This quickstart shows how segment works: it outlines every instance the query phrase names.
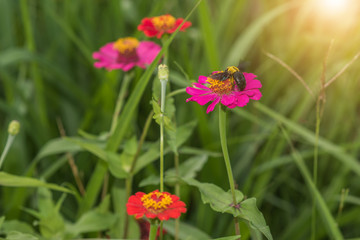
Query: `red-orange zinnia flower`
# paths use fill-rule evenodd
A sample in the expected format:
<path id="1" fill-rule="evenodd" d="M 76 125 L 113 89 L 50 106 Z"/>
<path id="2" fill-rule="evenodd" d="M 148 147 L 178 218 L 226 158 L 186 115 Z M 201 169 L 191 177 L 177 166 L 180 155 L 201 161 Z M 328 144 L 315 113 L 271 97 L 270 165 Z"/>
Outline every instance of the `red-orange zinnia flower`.
<path id="1" fill-rule="evenodd" d="M 181 214 L 186 212 L 186 206 L 184 202 L 180 201 L 178 196 L 171 194 L 167 192 L 160 192 L 156 190 L 147 194 L 142 192 L 138 192 L 134 195 L 130 196 L 126 205 L 127 209 L 127 213 L 130 215 L 135 215 L 135 218 L 141 218 L 145 215 L 146 217 L 152 219 L 157 218 L 160 220 L 169 220 L 169 218 L 179 218 Z"/>
<path id="2" fill-rule="evenodd" d="M 146 18 L 142 19 L 141 23 L 138 27 L 138 30 L 143 31 L 146 36 L 150 37 L 154 37 L 161 38 L 162 35 L 166 33 L 170 33 L 169 34 L 173 33 L 184 20 L 185 19 L 179 18 L 177 19 L 169 14 L 165 14 L 167 15 L 155 16 L 157 17 Z M 191 26 L 191 22 L 187 21 L 186 21 L 180 29 L 180 31 L 184 31 L 187 28 Z"/>

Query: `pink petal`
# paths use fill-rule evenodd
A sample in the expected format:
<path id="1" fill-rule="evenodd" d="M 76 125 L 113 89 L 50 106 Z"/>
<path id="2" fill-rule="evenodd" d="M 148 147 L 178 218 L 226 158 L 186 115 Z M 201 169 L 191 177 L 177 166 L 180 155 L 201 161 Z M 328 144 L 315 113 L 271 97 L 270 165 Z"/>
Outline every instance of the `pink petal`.
<path id="1" fill-rule="evenodd" d="M 194 101 L 201 105 L 204 105 L 218 97 L 217 94 L 206 94 L 208 95 L 194 96 L 192 97 L 187 99 L 186 102 L 190 101 Z"/>
<path id="2" fill-rule="evenodd" d="M 137 54 L 141 63 L 150 64 L 151 64 L 158 54 L 160 52 L 161 48 L 159 45 L 153 42 L 149 41 L 141 41 L 139 45 L 136 51 L 137 51 Z"/>
<path id="3" fill-rule="evenodd" d="M 261 82 L 258 80 L 254 79 L 254 80 L 247 81 L 246 86 L 244 90 L 254 89 L 261 88 L 262 86 Z"/>
<path id="4" fill-rule="evenodd" d="M 241 95 L 236 98 L 237 100 L 237 106 L 242 107 L 244 107 L 249 101 L 249 97 L 246 95 Z"/>
<path id="5" fill-rule="evenodd" d="M 235 101 L 236 103 L 236 98 L 234 94 L 229 94 L 231 95 L 223 95 L 221 99 L 221 103 L 226 106 L 233 104 Z"/>
<path id="6" fill-rule="evenodd" d="M 205 76 L 199 76 L 198 81 L 200 84 L 205 84 L 207 82 L 207 78 L 209 77 Z"/>
<path id="7" fill-rule="evenodd" d="M 210 93 L 212 92 L 208 90 L 204 90 L 196 88 L 191 87 L 187 87 L 186 90 L 187 93 L 191 95 L 201 95 L 205 94 Z"/>
<path id="8" fill-rule="evenodd" d="M 245 76 L 246 81 L 253 80 L 257 77 L 255 74 L 251 73 L 243 72 L 244 78 Z"/>
<path id="9" fill-rule="evenodd" d="M 207 114 L 214 110 L 214 109 L 217 103 L 218 104 L 219 103 L 221 98 L 219 97 L 217 97 L 208 107 L 206 112 Z"/>

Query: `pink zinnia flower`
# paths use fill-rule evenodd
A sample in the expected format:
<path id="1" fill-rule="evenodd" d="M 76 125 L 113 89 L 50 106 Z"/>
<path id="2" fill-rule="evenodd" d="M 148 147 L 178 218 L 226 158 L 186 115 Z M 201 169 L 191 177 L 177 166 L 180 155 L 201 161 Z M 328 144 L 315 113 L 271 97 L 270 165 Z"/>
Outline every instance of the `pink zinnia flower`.
<path id="1" fill-rule="evenodd" d="M 100 68 L 104 67 L 108 70 L 121 69 L 124 71 L 128 71 L 135 66 L 138 66 L 145 69 L 146 65 L 151 64 L 161 50 L 160 46 L 150 41 L 143 41 L 139 42 L 136 38 L 130 37 L 121 38 L 114 42 L 109 43 L 102 47 L 101 47 L 99 52 L 93 52 L 93 58 L 99 61 L 94 63 L 95 68 Z"/>
<path id="2" fill-rule="evenodd" d="M 141 23 L 138 27 L 138 31 L 143 31 L 146 36 L 149 37 L 154 37 L 161 38 L 163 34 L 167 33 L 169 34 L 173 33 L 184 20 L 184 19 L 180 18 L 176 19 L 171 15 L 169 14 L 165 14 L 167 15 L 155 16 L 157 17 L 146 18 L 142 19 Z M 185 31 L 185 29 L 191 26 L 191 22 L 187 21 L 186 21 L 182 27 L 181 26 L 180 31 Z"/>
<path id="3" fill-rule="evenodd" d="M 227 72 L 229 68 L 239 71 L 239 69 L 235 67 L 230 67 L 224 71 L 214 72 L 209 76 L 199 76 L 198 82 L 193 83 L 193 87 L 187 87 L 186 92 L 192 96 L 185 101 L 194 101 L 201 105 L 204 105 L 212 101 L 212 102 L 207 109 L 207 113 L 213 111 L 216 105 L 220 103 L 227 107 L 231 108 L 240 107 L 244 107 L 249 101 L 249 99 L 258 100 L 262 97 L 262 95 L 259 89 L 262 85 L 259 80 L 255 79 L 257 76 L 252 73 L 243 72 L 243 76 L 245 77 L 246 85 L 243 90 L 240 90 L 235 81 L 233 75 Z M 211 77 L 214 75 L 220 73 L 227 73 L 230 77 L 223 79 L 215 79 Z"/>

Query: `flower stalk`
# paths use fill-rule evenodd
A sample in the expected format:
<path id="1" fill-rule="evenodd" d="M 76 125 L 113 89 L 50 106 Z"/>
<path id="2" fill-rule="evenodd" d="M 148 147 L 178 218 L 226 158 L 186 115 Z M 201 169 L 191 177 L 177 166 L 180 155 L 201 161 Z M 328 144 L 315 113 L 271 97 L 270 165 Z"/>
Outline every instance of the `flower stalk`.
<path id="1" fill-rule="evenodd" d="M 164 64 L 160 64 L 158 68 L 158 76 L 160 80 L 161 84 L 161 104 L 160 106 L 161 110 L 160 131 L 160 192 L 164 192 L 164 115 L 165 109 L 166 91 L 166 87 L 168 79 L 169 72 L 168 67 Z"/>
<path id="2" fill-rule="evenodd" d="M 226 127 L 226 112 L 221 106 L 223 105 L 220 105 L 219 110 L 219 126 L 220 138 L 224 159 L 225 163 L 231 191 L 233 199 L 233 204 L 237 206 L 235 191 L 235 187 L 234 180 L 232 172 L 231 164 L 230 160 L 227 146 Z M 240 235 L 240 229 L 238 221 L 238 220 L 235 216 L 234 220 L 235 224 L 235 231 L 236 235 Z"/>
<path id="3" fill-rule="evenodd" d="M 1 168 L 1 167 L 14 140 L 16 135 L 17 135 L 20 129 L 20 124 L 18 121 L 14 120 L 12 121 L 11 121 L 8 127 L 8 137 L 3 151 L 0 158 L 0 170 Z"/>
<path id="4" fill-rule="evenodd" d="M 150 227 L 149 236 L 149 240 L 154 240 L 156 239 L 157 231 L 158 227 L 156 222 L 157 221 L 153 220 L 151 221 L 150 222 Z"/>

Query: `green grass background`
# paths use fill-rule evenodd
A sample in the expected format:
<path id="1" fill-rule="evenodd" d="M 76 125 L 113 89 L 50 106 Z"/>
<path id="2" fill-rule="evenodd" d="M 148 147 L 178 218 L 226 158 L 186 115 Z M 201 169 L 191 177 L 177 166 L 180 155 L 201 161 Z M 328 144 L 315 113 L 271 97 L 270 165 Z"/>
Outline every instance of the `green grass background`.
<path id="1" fill-rule="evenodd" d="M 360 50 L 359 2 L 351 1 L 352 7 L 346 12 L 330 14 L 324 5 L 313 5 L 315 1 L 255 0 L 251 1 L 223 0 L 203 0 L 190 19 L 193 25 L 185 32 L 180 32 L 169 47 L 170 87 L 174 90 L 186 87 L 199 76 L 245 61 L 246 71 L 255 73 L 263 85 L 260 103 L 250 102 L 246 107 L 228 112 L 228 141 L 234 176 L 239 189 L 247 196 L 256 198 L 275 239 L 309 239 L 311 217 L 312 195 L 292 156 L 292 151 L 278 124 L 285 128 L 293 143 L 311 173 L 315 140 L 316 101 L 290 72 L 265 54 L 269 52 L 285 62 L 301 76 L 317 96 L 320 90 L 320 79 L 323 72 L 327 81 L 342 69 Z M 103 45 L 120 37 L 135 36 L 142 40 L 147 38 L 136 29 L 142 18 L 169 13 L 177 17 L 185 17 L 196 3 L 190 0 L 175 1 L 157 0 L 48 1 L 0 0 L 0 127 L 0 144 L 4 146 L 7 135 L 7 125 L 12 118 L 21 121 L 21 129 L 2 169 L 13 174 L 24 175 L 39 151 L 49 140 L 60 136 L 55 119 L 61 119 L 68 136 L 78 135 L 79 129 L 97 136 L 109 130 L 115 102 L 123 73 L 119 70 L 110 72 L 93 67 L 92 53 Z M 326 99 L 320 129 L 318 183 L 317 187 L 345 238 L 360 237 L 360 183 L 359 179 L 360 119 L 360 60 L 352 63 L 344 73 L 326 89 Z M 216 112 L 206 115 L 206 107 L 184 102 L 188 95 L 184 93 L 175 96 L 176 120 L 179 125 L 196 119 L 198 124 L 186 146 L 216 152 L 221 152 Z M 188 213 L 182 219 L 214 237 L 234 234 L 230 216 L 213 212 L 208 205 L 203 205 L 196 189 L 184 185 L 181 198 L 189 205 Z M 44 158 L 36 164 L 35 176 L 60 185 L 66 182 L 75 185 L 69 166 L 57 156 Z M 210 157 L 198 177 L 201 181 L 214 183 L 225 189 L 229 189 L 222 157 Z M 1 187 L 0 213 L 8 218 L 32 222 L 32 217 L 22 211 L 14 201 L 14 189 Z M 150 83 L 143 95 L 130 125 L 132 131 L 139 136 L 151 107 L 150 102 L 152 94 Z M 89 153 L 83 152 L 74 156 L 86 185 L 98 160 Z M 61 212 L 69 221 L 76 221 L 76 201 L 69 196 L 64 202 Z M 139 181 L 157 171 L 157 163 L 136 174 L 134 192 L 138 190 L 151 191 L 154 187 L 138 188 Z M 321 214 L 318 214 L 317 239 L 329 239 Z M 152 122 L 146 141 L 156 141 L 159 137 L 159 127 Z M 29 208 L 35 208 L 36 204 L 31 189 L 21 201 Z M 340 215 L 338 210 L 342 188 L 350 191 Z M 145 70 L 136 69 L 135 78 L 130 85 L 130 93 Z M 166 168 L 172 167 L 172 155 L 166 157 Z M 180 161 L 188 158 L 188 154 L 180 154 Z M 322 65 L 329 50 L 325 71 Z M 54 193 L 55 199 L 61 196 Z"/>

